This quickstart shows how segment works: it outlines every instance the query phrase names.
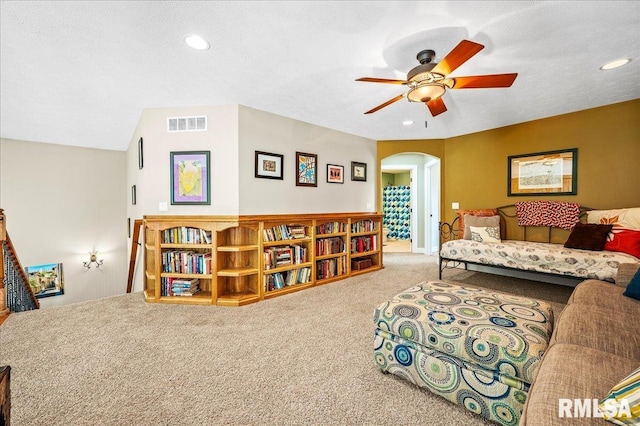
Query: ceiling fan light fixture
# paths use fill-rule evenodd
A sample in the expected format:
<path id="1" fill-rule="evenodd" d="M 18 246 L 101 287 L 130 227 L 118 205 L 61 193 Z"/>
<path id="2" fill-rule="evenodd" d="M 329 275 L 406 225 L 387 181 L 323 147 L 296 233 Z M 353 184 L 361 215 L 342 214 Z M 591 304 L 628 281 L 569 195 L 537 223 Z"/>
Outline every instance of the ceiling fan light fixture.
<path id="1" fill-rule="evenodd" d="M 184 40 L 187 45 L 192 48 L 198 50 L 206 50 L 210 48 L 209 42 L 203 38 L 197 35 L 192 34 L 185 36 Z"/>
<path id="2" fill-rule="evenodd" d="M 600 67 L 600 70 L 608 70 L 620 67 L 629 63 L 631 60 L 627 58 L 621 58 L 623 59 L 619 59 L 612 61 L 611 61 L 605 64 Z"/>
<path id="3" fill-rule="evenodd" d="M 424 84 L 419 84 L 415 87 L 409 90 L 407 94 L 407 98 L 412 102 L 419 102 L 424 103 L 440 98 L 444 94 L 446 89 L 444 85 L 440 83 L 422 83 Z"/>

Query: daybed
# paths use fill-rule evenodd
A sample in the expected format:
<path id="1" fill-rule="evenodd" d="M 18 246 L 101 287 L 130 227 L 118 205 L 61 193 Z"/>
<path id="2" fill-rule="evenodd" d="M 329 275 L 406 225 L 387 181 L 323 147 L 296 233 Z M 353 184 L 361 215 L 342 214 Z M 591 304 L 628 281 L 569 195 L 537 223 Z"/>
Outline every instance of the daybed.
<path id="1" fill-rule="evenodd" d="M 640 263 L 640 208 L 609 210 L 593 210 L 568 203 L 552 202 L 525 202 L 493 209 L 471 210 L 459 210 L 453 223 L 441 223 L 440 279 L 445 268 L 463 265 L 467 270 L 472 265 L 497 274 L 504 274 L 508 271 L 522 271 L 527 273 L 526 278 L 548 281 L 549 276 L 571 278 L 575 284 L 585 279 L 595 279 L 611 282 L 615 281 L 618 266 L 623 263 Z M 534 209 L 556 209 L 560 214 L 548 216 Z M 522 211 L 533 213 L 528 218 Z M 489 232 L 497 226 L 499 231 Z"/>

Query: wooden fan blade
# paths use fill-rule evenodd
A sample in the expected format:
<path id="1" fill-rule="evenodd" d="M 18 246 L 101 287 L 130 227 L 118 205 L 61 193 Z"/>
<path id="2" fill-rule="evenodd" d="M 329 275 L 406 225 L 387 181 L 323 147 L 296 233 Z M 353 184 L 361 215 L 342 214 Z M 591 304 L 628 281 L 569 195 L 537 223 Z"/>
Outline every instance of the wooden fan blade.
<path id="1" fill-rule="evenodd" d="M 490 88 L 509 87 L 512 85 L 518 74 L 516 73 L 511 73 L 507 74 L 483 75 L 476 76 L 460 77 L 451 78 L 453 84 L 449 87 L 453 89 L 470 88 Z"/>
<path id="2" fill-rule="evenodd" d="M 374 108 L 364 113 L 366 114 L 370 114 L 375 112 L 397 101 L 401 99 L 406 95 L 402 94 L 401 94 Z"/>
<path id="3" fill-rule="evenodd" d="M 455 48 L 432 69 L 431 72 L 440 74 L 444 76 L 449 74 L 485 47 L 480 44 L 467 40 L 462 40 Z"/>
<path id="4" fill-rule="evenodd" d="M 447 109 L 441 97 L 436 99 L 426 102 L 426 105 L 434 118 L 436 116 L 447 111 Z"/>
<path id="5" fill-rule="evenodd" d="M 356 79 L 356 81 L 371 82 L 377 83 L 398 84 L 407 84 L 408 82 L 404 80 L 385 79 L 379 78 L 365 77 L 360 78 Z"/>

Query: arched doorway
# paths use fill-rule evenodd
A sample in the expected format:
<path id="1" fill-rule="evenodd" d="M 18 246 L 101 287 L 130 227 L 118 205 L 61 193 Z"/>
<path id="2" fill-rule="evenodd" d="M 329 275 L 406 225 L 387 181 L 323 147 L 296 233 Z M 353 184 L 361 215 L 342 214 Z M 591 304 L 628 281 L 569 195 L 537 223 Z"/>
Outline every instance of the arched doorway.
<path id="1" fill-rule="evenodd" d="M 440 207 L 440 159 L 427 154 L 411 152 L 405 152 L 392 155 L 382 159 L 380 171 L 381 175 L 382 210 L 384 217 L 385 231 L 390 237 L 389 251 L 405 251 L 396 247 L 406 247 L 406 251 L 418 253 L 432 254 L 438 250 L 438 227 Z M 407 244 L 397 243 L 405 240 Z"/>

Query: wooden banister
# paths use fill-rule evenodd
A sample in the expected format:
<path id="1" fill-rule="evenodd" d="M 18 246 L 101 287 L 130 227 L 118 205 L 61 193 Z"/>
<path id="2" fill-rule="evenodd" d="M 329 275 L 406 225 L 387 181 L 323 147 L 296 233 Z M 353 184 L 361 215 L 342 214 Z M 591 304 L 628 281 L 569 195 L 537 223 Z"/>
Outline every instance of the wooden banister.
<path id="1" fill-rule="evenodd" d="M 0 209 L 0 277 L 0 323 L 1 325 L 10 313 L 6 305 L 6 290 L 4 284 L 4 279 L 5 275 L 4 268 L 4 242 L 6 239 L 6 218 L 3 209 Z"/>
<path id="2" fill-rule="evenodd" d="M 132 241 L 131 253 L 129 267 L 128 276 L 127 293 L 131 293 L 132 291 L 134 277 L 136 258 L 137 260 L 137 252 L 140 245 L 140 232 L 143 222 L 142 218 L 134 220 L 134 225 Z"/>

